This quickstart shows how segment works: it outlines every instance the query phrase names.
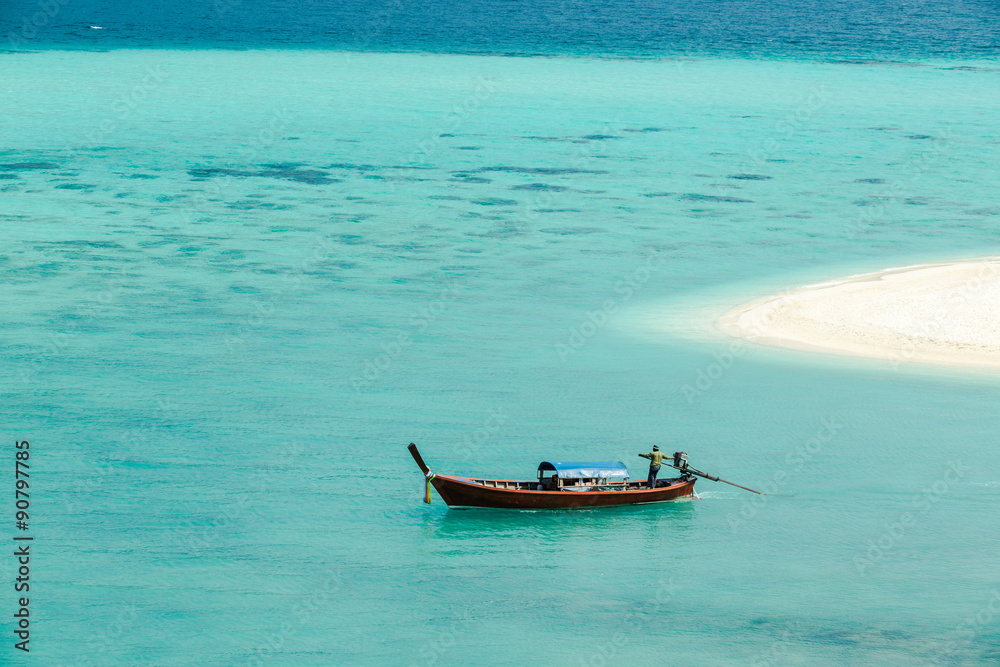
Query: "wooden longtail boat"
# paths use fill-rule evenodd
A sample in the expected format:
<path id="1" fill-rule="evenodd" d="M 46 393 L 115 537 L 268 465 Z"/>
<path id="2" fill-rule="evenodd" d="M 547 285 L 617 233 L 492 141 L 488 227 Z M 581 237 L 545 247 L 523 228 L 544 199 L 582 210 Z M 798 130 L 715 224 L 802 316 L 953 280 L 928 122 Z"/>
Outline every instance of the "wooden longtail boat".
<path id="1" fill-rule="evenodd" d="M 658 480 L 654 489 L 647 488 L 646 480 L 629 482 L 627 469 L 622 462 L 542 462 L 538 468 L 538 479 L 529 481 L 489 479 L 433 474 L 423 460 L 414 443 L 407 447 L 427 479 L 427 494 L 425 502 L 430 502 L 430 485 L 434 487 L 449 507 L 507 508 L 514 509 L 575 509 L 665 502 L 693 495 L 696 474 L 708 477 L 688 467 L 686 453 L 675 453 L 674 466 L 664 461 L 665 466 L 675 467 L 683 473 L 678 478 Z"/>

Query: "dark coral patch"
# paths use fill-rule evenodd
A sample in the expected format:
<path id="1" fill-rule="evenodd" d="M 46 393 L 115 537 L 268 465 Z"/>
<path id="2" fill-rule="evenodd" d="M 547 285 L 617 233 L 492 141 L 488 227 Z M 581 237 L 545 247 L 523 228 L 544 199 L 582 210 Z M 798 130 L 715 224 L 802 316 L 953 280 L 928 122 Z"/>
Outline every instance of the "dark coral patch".
<path id="1" fill-rule="evenodd" d="M 220 168 L 199 168 L 188 170 L 189 174 L 197 178 L 206 178 L 220 176 L 227 176 L 240 178 L 253 177 L 275 178 L 310 184 L 327 184 L 341 182 L 340 179 L 330 178 L 328 172 L 312 169 L 300 169 L 298 163 L 275 163 L 262 165 L 261 171 L 252 171 L 240 169 Z"/>
<path id="2" fill-rule="evenodd" d="M 296 166 L 289 166 L 273 165 L 264 172 L 260 174 L 261 176 L 275 178 L 316 185 L 336 183 L 341 182 L 341 179 L 330 178 L 328 173 L 319 170 L 311 169 L 300 169 Z"/>
<path id="3" fill-rule="evenodd" d="M 690 201 L 709 202 L 732 203 L 752 203 L 751 200 L 733 197 L 696 194 L 683 194 L 682 198 Z"/>
<path id="4" fill-rule="evenodd" d="M 476 172 L 500 172 L 530 174 L 551 175 L 576 174 L 604 174 L 608 171 L 570 168 L 534 168 L 524 167 L 496 166 L 494 167 L 484 167 L 474 170 Z"/>
<path id="5" fill-rule="evenodd" d="M 539 230 L 540 232 L 549 234 L 564 235 L 571 235 L 588 234 L 604 232 L 604 230 L 600 228 L 586 227 L 579 227 L 575 228 L 544 228 Z"/>
<path id="6" fill-rule="evenodd" d="M 767 180 L 771 180 L 772 177 L 764 175 L 756 174 L 748 174 L 743 173 L 739 174 L 733 174 L 726 177 L 730 179 L 741 180 L 756 180 L 760 181 Z"/>
<path id="7" fill-rule="evenodd" d="M 885 66 L 908 67 L 923 67 L 923 64 L 905 61 L 896 61 L 872 59 L 846 59 L 844 60 L 831 60 L 825 61 L 833 64 L 854 65 L 872 65 Z"/>
<path id="8" fill-rule="evenodd" d="M 482 198 L 480 199 L 469 200 L 473 203 L 483 206 L 512 206 L 518 203 L 516 200 L 512 200 L 497 198 Z"/>
<path id="9" fill-rule="evenodd" d="M 528 136 L 527 139 L 545 142 L 562 143 L 586 143 L 586 140 L 575 136 Z"/>
<path id="10" fill-rule="evenodd" d="M 253 199 L 249 200 L 239 200 L 227 205 L 227 208 L 238 210 L 289 210 L 295 208 L 291 205 L 277 204 Z"/>
<path id="11" fill-rule="evenodd" d="M 0 171 L 17 171 L 40 170 L 49 170 L 59 168 L 59 165 L 49 162 L 19 162 L 15 163 L 0 164 Z"/>
<path id="12" fill-rule="evenodd" d="M 942 67 L 937 69 L 961 71 L 982 72 L 1000 72 L 1000 68 L 987 67 L 965 66 L 956 66 L 954 67 Z"/>
<path id="13" fill-rule="evenodd" d="M 509 189 L 514 190 L 539 191 L 563 191 L 568 189 L 562 186 L 558 186 L 541 183 L 530 183 L 528 184 L 524 184 L 513 186 Z"/>
<path id="14" fill-rule="evenodd" d="M 248 177 L 258 175 L 258 173 L 244 170 L 221 168 L 198 168 L 188 170 L 189 175 L 199 178 L 207 178 L 217 176 Z"/>
<path id="15" fill-rule="evenodd" d="M 375 165 L 344 163 L 333 163 L 324 168 L 331 169 L 350 170 L 367 171 L 371 171 L 376 169 Z"/>

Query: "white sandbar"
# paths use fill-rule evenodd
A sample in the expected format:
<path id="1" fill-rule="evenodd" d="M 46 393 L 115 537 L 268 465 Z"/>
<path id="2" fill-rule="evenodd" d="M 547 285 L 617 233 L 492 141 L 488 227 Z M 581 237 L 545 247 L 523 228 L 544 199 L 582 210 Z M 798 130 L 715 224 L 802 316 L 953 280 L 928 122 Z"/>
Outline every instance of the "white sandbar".
<path id="1" fill-rule="evenodd" d="M 1000 258 L 988 258 L 961 262 L 919 265 L 890 269 L 810 286 L 748 303 L 729 312 L 717 322 L 723 331 L 761 344 L 880 358 L 896 363 L 909 361 L 1000 368 Z"/>

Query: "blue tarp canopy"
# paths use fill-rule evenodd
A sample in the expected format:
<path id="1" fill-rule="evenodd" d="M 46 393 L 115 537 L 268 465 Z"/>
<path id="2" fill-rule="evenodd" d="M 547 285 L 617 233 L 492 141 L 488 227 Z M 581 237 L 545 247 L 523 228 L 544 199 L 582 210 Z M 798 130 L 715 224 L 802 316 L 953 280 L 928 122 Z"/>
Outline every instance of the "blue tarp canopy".
<path id="1" fill-rule="evenodd" d="M 564 479 L 597 478 L 628 478 L 629 474 L 625 464 L 619 461 L 585 462 L 554 462 L 544 461 L 539 464 L 538 471 L 554 471 L 559 478 Z"/>

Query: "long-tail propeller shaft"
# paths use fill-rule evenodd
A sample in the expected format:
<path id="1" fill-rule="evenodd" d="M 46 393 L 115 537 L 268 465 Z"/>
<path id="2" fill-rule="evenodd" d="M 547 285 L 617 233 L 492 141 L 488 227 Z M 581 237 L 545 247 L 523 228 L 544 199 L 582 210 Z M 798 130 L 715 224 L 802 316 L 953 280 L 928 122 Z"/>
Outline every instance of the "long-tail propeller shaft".
<path id="1" fill-rule="evenodd" d="M 673 462 L 666 464 L 684 473 L 702 477 L 709 480 L 722 482 L 760 495 L 770 495 L 720 478 L 716 476 L 712 476 L 689 465 L 687 459 L 687 454 L 683 452 L 675 452 Z"/>

